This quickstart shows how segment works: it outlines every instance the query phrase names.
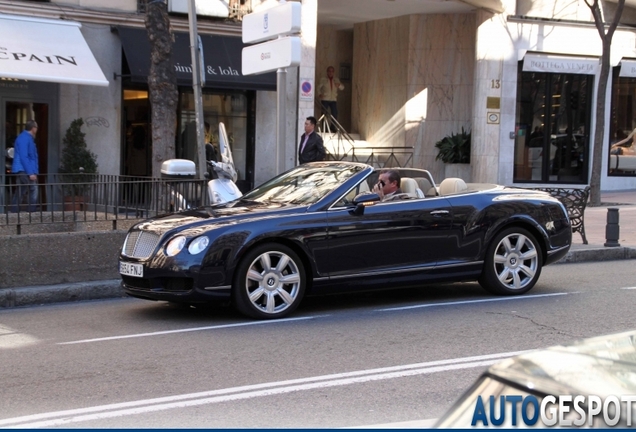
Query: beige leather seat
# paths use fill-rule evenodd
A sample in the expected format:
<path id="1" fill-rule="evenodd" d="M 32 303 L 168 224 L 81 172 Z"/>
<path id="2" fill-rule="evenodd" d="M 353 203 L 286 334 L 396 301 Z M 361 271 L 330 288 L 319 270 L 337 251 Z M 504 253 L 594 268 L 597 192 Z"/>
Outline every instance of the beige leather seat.
<path id="1" fill-rule="evenodd" d="M 423 177 L 415 177 L 414 179 L 417 183 L 419 188 L 424 194 L 425 197 L 432 197 L 437 196 L 437 192 L 436 190 L 428 179 Z"/>
<path id="2" fill-rule="evenodd" d="M 350 201 L 354 200 L 357 196 L 361 194 L 361 193 L 370 192 L 370 189 L 368 185 L 367 180 L 362 181 L 357 188 L 353 188 L 344 198 Z"/>
<path id="3" fill-rule="evenodd" d="M 402 192 L 408 194 L 409 197 L 414 198 L 423 198 L 424 196 L 423 192 L 419 188 L 417 182 L 413 178 L 403 177 L 401 179 L 400 190 L 401 188 Z"/>
<path id="4" fill-rule="evenodd" d="M 447 178 L 442 181 L 439 187 L 439 195 L 443 196 L 461 193 L 467 191 L 467 185 L 462 179 L 458 178 Z"/>

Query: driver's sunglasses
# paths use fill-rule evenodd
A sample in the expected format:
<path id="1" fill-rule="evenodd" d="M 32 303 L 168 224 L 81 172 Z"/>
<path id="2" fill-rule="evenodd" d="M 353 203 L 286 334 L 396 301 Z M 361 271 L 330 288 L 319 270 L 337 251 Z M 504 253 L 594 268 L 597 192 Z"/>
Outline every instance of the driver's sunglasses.
<path id="1" fill-rule="evenodd" d="M 386 186 L 385 185 L 385 182 L 382 180 L 381 180 L 377 183 L 382 187 Z"/>

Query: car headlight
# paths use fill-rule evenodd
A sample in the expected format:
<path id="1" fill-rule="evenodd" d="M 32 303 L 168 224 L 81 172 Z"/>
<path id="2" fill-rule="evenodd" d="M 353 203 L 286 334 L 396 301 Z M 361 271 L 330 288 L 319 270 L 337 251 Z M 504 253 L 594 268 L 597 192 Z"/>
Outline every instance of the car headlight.
<path id="1" fill-rule="evenodd" d="M 179 253 L 183 248 L 186 242 L 186 238 L 183 236 L 177 236 L 169 241 L 165 249 L 166 255 L 172 257 Z"/>
<path id="2" fill-rule="evenodd" d="M 209 243 L 209 241 L 208 237 L 204 236 L 200 236 L 193 240 L 190 244 L 188 248 L 188 251 L 193 255 L 195 255 L 205 250 Z"/>

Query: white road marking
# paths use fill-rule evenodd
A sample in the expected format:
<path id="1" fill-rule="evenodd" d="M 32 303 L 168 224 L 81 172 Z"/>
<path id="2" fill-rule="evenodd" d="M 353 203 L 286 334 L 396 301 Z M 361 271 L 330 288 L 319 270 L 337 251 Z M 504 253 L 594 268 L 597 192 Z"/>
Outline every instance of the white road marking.
<path id="1" fill-rule="evenodd" d="M 636 290 L 636 287 L 625 287 L 623 288 L 620 289 L 629 290 Z"/>
<path id="2" fill-rule="evenodd" d="M 81 340 L 57 343 L 59 345 L 65 345 L 85 343 L 100 342 L 114 340 L 133 338 L 154 336 L 179 333 L 218 329 L 258 325 L 274 324 L 287 322 L 319 318 L 322 316 L 314 316 L 312 317 L 304 317 L 280 319 L 276 320 L 258 321 L 254 321 L 230 324 L 200 327 L 172 330 L 144 333 L 106 337 Z"/>
<path id="3" fill-rule="evenodd" d="M 521 296 L 493 298 L 476 300 L 471 300 L 437 303 L 432 303 L 399 307 L 390 308 L 376 309 L 376 312 L 380 312 L 404 310 L 420 308 L 433 307 L 467 304 L 491 302 L 504 301 L 531 299 L 545 297 L 568 295 L 570 293 L 553 293 L 551 294 L 525 295 Z"/>
<path id="4" fill-rule="evenodd" d="M 295 392 L 405 377 L 479 367 L 486 367 L 506 358 L 522 354 L 529 351 L 510 352 L 443 360 L 334 374 L 221 389 L 209 391 L 127 402 L 30 415 L 0 420 L 0 427 L 34 428 L 59 426 L 66 424 L 154 412 L 177 408 L 181 408 Z"/>
<path id="5" fill-rule="evenodd" d="M 26 346 L 33 345 L 39 342 L 37 338 L 28 334 L 19 332 L 10 327 L 6 326 L 0 324 L 0 349 L 9 349 L 18 348 Z"/>
<path id="6" fill-rule="evenodd" d="M 66 345 L 109 341 L 133 338 L 156 336 L 170 334 L 199 331 L 239 327 L 255 325 L 274 324 L 288 322 L 292 321 L 307 320 L 324 317 L 329 315 L 321 315 L 323 316 L 302 317 L 263 321 L 254 321 L 239 323 L 200 327 L 135 334 L 96 338 L 56 343 L 59 345 Z M 553 293 L 549 294 L 527 295 L 521 296 L 505 297 L 475 300 L 470 300 L 451 302 L 433 303 L 390 308 L 375 309 L 376 312 L 382 312 L 404 310 L 420 308 L 445 306 L 466 304 L 527 299 L 546 297 L 567 295 L 573 293 Z"/>

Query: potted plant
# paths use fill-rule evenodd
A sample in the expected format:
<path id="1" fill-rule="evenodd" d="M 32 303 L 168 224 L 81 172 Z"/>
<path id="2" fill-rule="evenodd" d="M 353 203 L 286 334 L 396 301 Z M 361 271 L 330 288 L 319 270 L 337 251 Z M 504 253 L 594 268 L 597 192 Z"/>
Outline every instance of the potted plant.
<path id="1" fill-rule="evenodd" d="M 61 179 L 65 183 L 64 192 L 65 210 L 83 210 L 85 198 L 88 192 L 88 183 L 94 179 L 94 174 L 97 174 L 97 168 L 96 155 L 88 149 L 85 138 L 86 134 L 81 131 L 81 128 L 84 123 L 82 117 L 72 121 L 63 138 L 63 147 L 61 157 L 60 167 Z"/>
<path id="2" fill-rule="evenodd" d="M 461 132 L 448 135 L 443 138 L 434 145 L 438 150 L 438 154 L 435 160 L 440 160 L 446 164 L 445 171 L 445 177 L 458 177 L 470 182 L 470 165 L 471 131 L 466 131 L 462 127 Z"/>

